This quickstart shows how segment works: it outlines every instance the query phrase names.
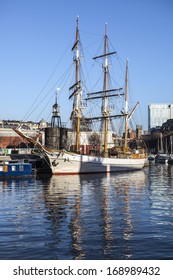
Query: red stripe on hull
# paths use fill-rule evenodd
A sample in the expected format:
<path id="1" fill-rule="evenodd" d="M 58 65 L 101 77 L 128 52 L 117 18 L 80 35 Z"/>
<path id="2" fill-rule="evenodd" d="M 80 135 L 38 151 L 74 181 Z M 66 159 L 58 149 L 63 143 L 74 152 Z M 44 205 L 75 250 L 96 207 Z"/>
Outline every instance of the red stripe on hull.
<path id="1" fill-rule="evenodd" d="M 110 172 L 110 171 L 106 172 L 108 171 L 100 171 L 96 172 L 74 172 L 76 173 L 72 172 L 68 172 L 64 173 L 62 172 L 52 173 L 52 175 L 73 175 L 86 174 L 90 174 L 105 173 L 110 173 Z M 113 171 L 111 171 L 111 174 L 113 172 Z M 114 171 L 115 172 L 116 172 L 118 171 Z"/>

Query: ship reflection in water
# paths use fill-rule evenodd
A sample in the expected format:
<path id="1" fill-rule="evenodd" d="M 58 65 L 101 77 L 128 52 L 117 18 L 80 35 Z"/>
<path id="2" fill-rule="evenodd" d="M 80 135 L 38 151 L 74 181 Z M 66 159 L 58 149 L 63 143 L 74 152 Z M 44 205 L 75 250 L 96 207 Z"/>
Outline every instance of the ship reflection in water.
<path id="1" fill-rule="evenodd" d="M 172 178 L 173 170 L 173 166 L 159 165 L 153 164 L 143 170 L 135 172 L 110 174 L 111 175 L 84 175 L 41 177 L 36 179 L 22 180 L 0 181 L 0 228 L 1 226 L 0 237 L 1 242 L 0 249 L 0 259 L 104 259 L 173 259 L 173 254 L 172 250 L 173 240 L 172 234 L 173 230 L 173 183 Z"/>

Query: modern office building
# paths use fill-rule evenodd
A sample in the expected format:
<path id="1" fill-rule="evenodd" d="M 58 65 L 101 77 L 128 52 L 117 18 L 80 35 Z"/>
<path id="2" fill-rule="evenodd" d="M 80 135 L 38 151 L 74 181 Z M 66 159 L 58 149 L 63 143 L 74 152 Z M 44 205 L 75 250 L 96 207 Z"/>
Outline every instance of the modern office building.
<path id="1" fill-rule="evenodd" d="M 151 131 L 151 129 L 161 127 L 163 123 L 167 121 L 169 119 L 173 119 L 173 104 L 151 104 L 149 105 L 148 106 L 148 130 Z"/>

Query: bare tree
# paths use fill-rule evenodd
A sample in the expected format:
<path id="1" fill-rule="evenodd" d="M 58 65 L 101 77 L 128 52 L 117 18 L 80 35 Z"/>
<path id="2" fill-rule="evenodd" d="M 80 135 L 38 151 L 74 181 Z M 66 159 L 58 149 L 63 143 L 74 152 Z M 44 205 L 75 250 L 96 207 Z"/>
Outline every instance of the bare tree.
<path id="1" fill-rule="evenodd" d="M 89 144 L 93 146 L 94 148 L 98 146 L 98 144 L 99 146 L 101 142 L 101 138 L 99 134 L 95 132 L 90 135 L 88 141 L 89 139 Z"/>

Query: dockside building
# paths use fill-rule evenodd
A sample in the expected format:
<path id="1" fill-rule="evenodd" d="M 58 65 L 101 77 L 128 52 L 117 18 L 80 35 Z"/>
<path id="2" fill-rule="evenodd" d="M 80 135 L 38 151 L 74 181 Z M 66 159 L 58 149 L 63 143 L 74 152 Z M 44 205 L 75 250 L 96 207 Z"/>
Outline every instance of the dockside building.
<path id="1" fill-rule="evenodd" d="M 164 122 L 165 123 L 168 119 L 173 119 L 173 104 L 151 104 L 149 105 L 148 106 L 148 130 L 150 131 L 155 128 L 160 128 Z"/>

